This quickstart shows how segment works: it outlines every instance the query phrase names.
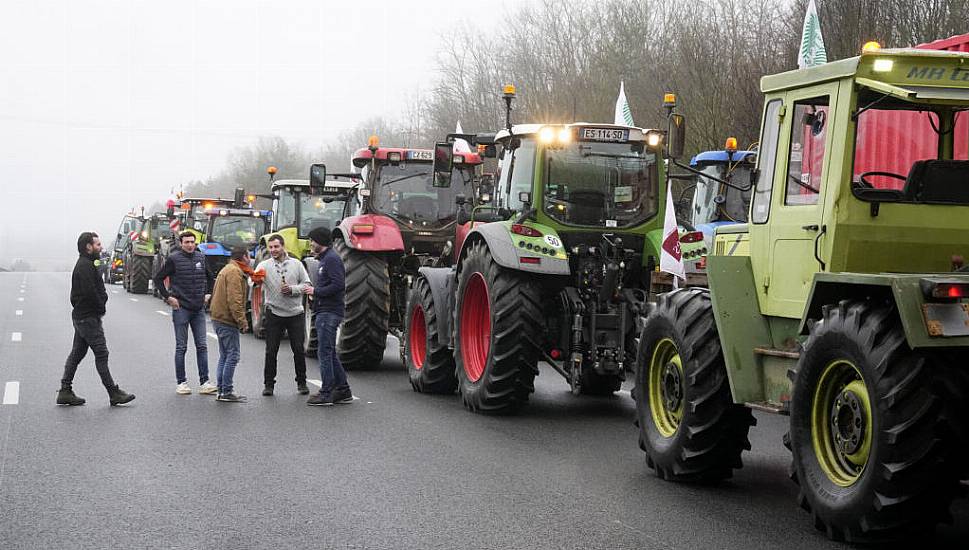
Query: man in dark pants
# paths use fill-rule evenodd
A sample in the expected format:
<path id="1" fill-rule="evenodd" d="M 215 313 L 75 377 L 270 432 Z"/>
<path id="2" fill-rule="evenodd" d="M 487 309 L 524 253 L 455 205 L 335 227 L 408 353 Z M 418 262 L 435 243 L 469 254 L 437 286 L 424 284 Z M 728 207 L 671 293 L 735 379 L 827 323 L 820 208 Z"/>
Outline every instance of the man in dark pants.
<path id="1" fill-rule="evenodd" d="M 87 401 L 73 393 L 72 384 L 79 363 L 86 356 L 88 347 L 94 352 L 96 369 L 109 395 L 109 401 L 112 406 L 129 403 L 136 397 L 121 390 L 113 380 L 108 367 L 108 352 L 102 324 L 102 318 L 106 311 L 105 306 L 107 298 L 103 280 L 100 276 L 94 262 L 99 259 L 102 250 L 100 240 L 97 234 L 92 232 L 84 232 L 78 237 L 77 248 L 80 256 L 74 268 L 72 276 L 71 301 L 73 307 L 72 320 L 75 329 L 72 349 L 66 361 L 60 389 L 55 400 L 58 405 L 82 405 Z"/>
<path id="2" fill-rule="evenodd" d="M 349 404 L 354 401 L 347 379 L 346 373 L 336 353 L 336 332 L 344 316 L 345 278 L 345 269 L 341 258 L 331 247 L 331 233 L 329 229 L 319 227 L 312 230 L 309 235 L 311 247 L 319 262 L 319 266 L 316 286 L 307 288 L 306 292 L 314 296 L 313 309 L 316 316 L 315 323 L 318 339 L 318 358 L 321 374 L 321 388 L 318 394 L 311 396 L 306 404 L 316 406 L 329 406 L 335 404 Z"/>
<path id="3" fill-rule="evenodd" d="M 259 264 L 255 271 L 265 274 L 261 286 L 266 305 L 266 309 L 263 324 L 265 331 L 266 344 L 264 370 L 264 389 L 262 395 L 267 396 L 273 395 L 277 369 L 277 358 L 283 330 L 287 331 L 294 359 L 294 366 L 297 391 L 304 395 L 310 393 L 306 384 L 305 346 L 305 316 L 313 313 L 304 311 L 304 290 L 312 286 L 307 272 L 302 262 L 288 255 L 285 248 L 285 242 L 282 236 L 275 234 L 268 237 L 267 244 L 270 257 Z"/>
<path id="4" fill-rule="evenodd" d="M 185 357 L 187 350 L 188 329 L 191 328 L 196 350 L 200 387 L 199 394 L 216 395 L 218 388 L 209 381 L 207 351 L 205 306 L 210 298 L 214 282 L 214 278 L 207 266 L 204 255 L 196 249 L 195 234 L 185 231 L 179 235 L 180 250 L 173 251 L 154 277 L 154 285 L 160 295 L 172 308 L 172 315 L 176 344 L 175 351 L 176 393 L 180 395 L 191 394 L 185 371 Z M 164 285 L 165 278 L 169 278 L 169 288 Z"/>

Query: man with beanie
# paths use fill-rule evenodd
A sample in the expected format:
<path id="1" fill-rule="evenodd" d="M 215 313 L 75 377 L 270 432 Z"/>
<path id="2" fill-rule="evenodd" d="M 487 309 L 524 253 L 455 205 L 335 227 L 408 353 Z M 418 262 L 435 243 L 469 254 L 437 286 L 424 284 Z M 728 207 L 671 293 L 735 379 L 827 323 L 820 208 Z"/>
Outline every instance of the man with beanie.
<path id="1" fill-rule="evenodd" d="M 98 234 L 91 232 L 82 232 L 77 241 L 79 257 L 72 274 L 72 284 L 70 297 L 73 308 L 72 317 L 74 332 L 72 349 L 66 361 L 60 389 L 56 399 L 56 404 L 75 406 L 84 404 L 86 400 L 73 393 L 72 384 L 79 363 L 86 355 L 89 347 L 94 353 L 96 369 L 108 393 L 111 406 L 126 404 L 135 399 L 135 395 L 122 391 L 113 380 L 108 367 L 108 352 L 102 324 L 102 318 L 106 312 L 105 304 L 108 299 L 103 281 L 94 262 L 100 258 L 102 247 Z"/>
<path id="2" fill-rule="evenodd" d="M 196 352 L 200 387 L 198 393 L 210 395 L 217 393 L 217 387 L 209 382 L 205 306 L 209 299 L 214 279 L 207 265 L 204 255 L 197 249 L 196 236 L 188 230 L 179 234 L 180 249 L 173 251 L 154 277 L 154 285 L 162 299 L 172 307 L 172 316 L 176 342 L 175 349 L 176 393 L 180 395 L 191 394 L 192 390 L 188 385 L 185 370 L 185 360 L 189 326 L 192 331 Z M 169 287 L 165 286 L 165 278 L 169 279 Z"/>
<path id="3" fill-rule="evenodd" d="M 247 332 L 249 328 L 246 316 L 246 297 L 248 293 L 248 285 L 245 272 L 250 269 L 247 249 L 243 247 L 234 247 L 231 253 L 231 260 L 219 273 L 216 279 L 212 296 L 210 312 L 212 323 L 218 338 L 220 355 L 217 372 L 217 382 L 218 390 L 217 401 L 238 403 L 247 401 L 245 396 L 234 393 L 233 382 L 234 371 L 240 357 L 240 332 Z"/>
<path id="4" fill-rule="evenodd" d="M 346 373 L 336 353 L 336 332 L 344 316 L 345 278 L 345 270 L 341 257 L 331 248 L 331 231 L 323 227 L 318 227 L 309 232 L 310 243 L 313 253 L 317 255 L 319 265 L 315 287 L 307 287 L 307 293 L 313 296 L 313 311 L 316 315 L 315 324 L 318 340 L 318 360 L 321 373 L 321 390 L 307 401 L 308 406 L 330 406 L 334 404 L 351 404 L 353 398 L 347 379 Z"/>

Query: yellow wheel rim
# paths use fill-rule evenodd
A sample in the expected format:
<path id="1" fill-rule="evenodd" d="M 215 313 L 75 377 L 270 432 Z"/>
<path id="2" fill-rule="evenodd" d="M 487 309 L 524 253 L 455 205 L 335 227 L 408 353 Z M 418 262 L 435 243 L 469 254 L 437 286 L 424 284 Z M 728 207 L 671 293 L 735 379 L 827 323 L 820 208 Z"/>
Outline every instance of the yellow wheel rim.
<path id="1" fill-rule="evenodd" d="M 684 372 L 680 356 L 676 345 L 672 340 L 667 338 L 657 343 L 650 360 L 648 376 L 648 400 L 652 418 L 655 426 L 661 435 L 668 438 L 674 435 L 683 417 L 685 407 L 684 384 Z"/>
<path id="2" fill-rule="evenodd" d="M 870 397 L 860 371 L 852 362 L 838 359 L 826 366 L 818 380 L 811 409 L 811 431 L 814 451 L 823 472 L 835 484 L 842 487 L 851 486 L 861 477 L 869 460 L 873 429 Z"/>

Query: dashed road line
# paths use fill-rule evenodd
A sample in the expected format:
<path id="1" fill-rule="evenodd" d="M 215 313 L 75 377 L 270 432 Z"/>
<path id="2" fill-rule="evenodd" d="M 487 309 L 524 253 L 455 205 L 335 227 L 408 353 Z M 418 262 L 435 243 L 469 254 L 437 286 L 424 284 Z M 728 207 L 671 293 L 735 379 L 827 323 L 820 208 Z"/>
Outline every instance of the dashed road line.
<path id="1" fill-rule="evenodd" d="M 162 310 L 156 310 L 156 313 L 160 314 L 164 316 L 168 316 L 171 315 L 167 312 Z"/>
<path id="2" fill-rule="evenodd" d="M 21 302 L 25 301 L 24 300 L 24 298 L 22 297 L 18 297 L 18 299 L 17 300 Z"/>
<path id="3" fill-rule="evenodd" d="M 20 383 L 17 381 L 7 381 L 5 386 L 2 403 L 4 405 L 15 405 L 19 403 L 19 395 Z"/>
<path id="4" fill-rule="evenodd" d="M 22 340 L 22 333 L 20 332 L 12 332 L 11 335 L 11 341 L 16 342 L 21 342 Z"/>
<path id="5" fill-rule="evenodd" d="M 218 340 L 218 335 L 212 332 L 207 332 L 207 335 L 212 338 Z"/>
<path id="6" fill-rule="evenodd" d="M 118 294 L 118 292 L 119 291 L 115 290 L 110 291 L 114 294 Z"/>
<path id="7" fill-rule="evenodd" d="M 25 289 L 21 288 L 20 291 L 20 293 L 25 293 Z"/>
<path id="8" fill-rule="evenodd" d="M 138 302 L 139 300 L 136 298 L 129 298 L 130 301 L 134 302 Z"/>
<path id="9" fill-rule="evenodd" d="M 15 313 L 16 316 L 22 316 L 23 314 L 23 310 L 16 310 Z"/>

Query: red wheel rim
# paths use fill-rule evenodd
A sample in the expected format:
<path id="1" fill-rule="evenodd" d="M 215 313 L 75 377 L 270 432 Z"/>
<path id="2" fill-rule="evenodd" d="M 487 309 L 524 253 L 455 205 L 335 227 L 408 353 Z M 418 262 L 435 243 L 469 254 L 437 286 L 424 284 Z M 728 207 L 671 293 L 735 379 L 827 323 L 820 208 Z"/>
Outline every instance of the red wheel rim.
<path id="1" fill-rule="evenodd" d="M 465 372 L 471 382 L 476 382 L 483 376 L 490 349 L 491 320 L 490 309 L 490 304 L 487 285 L 481 273 L 472 274 L 466 287 L 460 313 L 461 317 L 461 327 L 460 332 L 462 361 Z"/>
<path id="2" fill-rule="evenodd" d="M 427 334 L 425 316 L 422 306 L 416 305 L 413 309 L 410 322 L 408 348 L 409 346 L 411 360 L 415 369 L 420 370 L 423 366 L 426 357 L 427 339 Z"/>

